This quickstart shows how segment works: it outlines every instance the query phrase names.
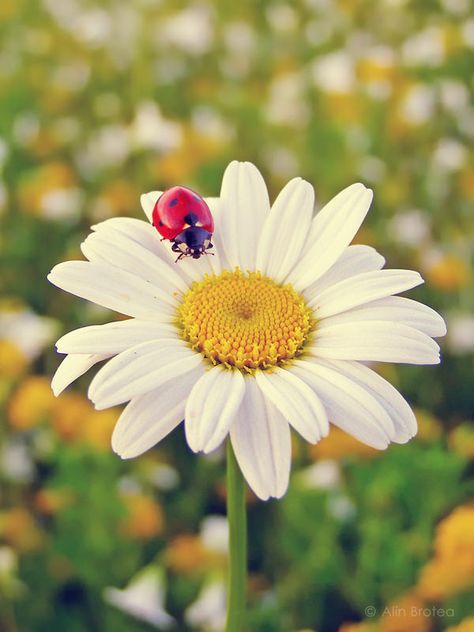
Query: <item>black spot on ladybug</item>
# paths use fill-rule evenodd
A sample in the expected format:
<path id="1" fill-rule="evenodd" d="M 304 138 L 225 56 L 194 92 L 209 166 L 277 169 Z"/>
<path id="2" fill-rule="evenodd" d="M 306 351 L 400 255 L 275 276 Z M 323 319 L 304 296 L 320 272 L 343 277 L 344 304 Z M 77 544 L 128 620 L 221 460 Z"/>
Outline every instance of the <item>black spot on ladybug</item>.
<path id="1" fill-rule="evenodd" d="M 159 226 L 163 226 L 163 223 L 160 219 L 158 223 Z"/>
<path id="2" fill-rule="evenodd" d="M 198 217 L 196 214 L 192 213 L 188 213 L 183 219 L 185 223 L 191 226 L 193 226 L 197 223 L 198 219 Z"/>
<path id="3" fill-rule="evenodd" d="M 168 205 L 169 207 L 173 207 L 177 205 L 179 201 L 179 199 L 177 198 L 173 198 L 169 203 Z"/>

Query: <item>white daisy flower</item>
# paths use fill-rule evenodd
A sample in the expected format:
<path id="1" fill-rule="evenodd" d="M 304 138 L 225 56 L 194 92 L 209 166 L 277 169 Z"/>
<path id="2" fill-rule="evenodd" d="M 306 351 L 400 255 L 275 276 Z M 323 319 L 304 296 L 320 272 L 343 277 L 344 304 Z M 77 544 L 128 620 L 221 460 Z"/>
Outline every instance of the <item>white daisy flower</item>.
<path id="1" fill-rule="evenodd" d="M 127 320 L 82 328 L 64 335 L 57 343 L 58 352 L 67 354 L 51 382 L 56 395 L 96 363 L 108 360 L 90 383 L 89 396 L 99 410 L 129 401 L 119 419 L 112 437 L 112 448 L 123 458 L 135 457 L 152 447 L 184 420 L 187 442 L 193 451 L 211 452 L 229 436 L 238 462 L 250 487 L 262 499 L 282 496 L 287 489 L 291 457 L 290 426 L 312 444 L 329 432 L 328 420 L 369 445 L 382 450 L 391 442 L 406 443 L 416 432 L 416 420 L 409 406 L 395 388 L 363 363 L 371 361 L 423 364 L 439 363 L 439 348 L 432 338 L 446 334 L 444 320 L 432 309 L 411 299 L 393 296 L 424 282 L 416 271 L 383 270 L 384 258 L 369 246 L 349 245 L 369 209 L 373 193 L 359 182 L 343 190 L 313 217 L 314 193 L 311 185 L 298 177 L 287 183 L 271 208 L 266 186 L 260 173 L 252 163 L 232 162 L 225 171 L 220 197 L 206 199 L 214 217 L 214 257 L 186 258 L 175 265 L 169 242 L 163 242 L 150 221 L 158 190 L 141 196 L 148 222 L 127 218 L 113 218 L 96 225 L 81 247 L 87 260 L 57 264 L 48 277 L 53 284 L 80 297 L 131 317 Z"/>

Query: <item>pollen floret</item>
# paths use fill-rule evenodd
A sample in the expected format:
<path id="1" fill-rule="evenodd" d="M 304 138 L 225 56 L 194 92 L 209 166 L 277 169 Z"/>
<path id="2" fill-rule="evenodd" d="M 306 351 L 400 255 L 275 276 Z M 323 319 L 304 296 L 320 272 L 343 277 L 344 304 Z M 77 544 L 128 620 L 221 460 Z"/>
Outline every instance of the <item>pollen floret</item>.
<path id="1" fill-rule="evenodd" d="M 307 307 L 303 298 L 289 285 L 281 286 L 258 272 L 243 272 L 238 267 L 233 271 L 224 271 L 219 275 L 207 276 L 201 281 L 195 282 L 183 298 L 178 310 L 178 321 L 184 339 L 191 344 L 192 348 L 202 353 L 214 364 L 220 363 L 249 372 L 257 368 L 265 369 L 282 364 L 300 354 L 309 335 L 314 326 L 314 319 L 311 309 Z"/>

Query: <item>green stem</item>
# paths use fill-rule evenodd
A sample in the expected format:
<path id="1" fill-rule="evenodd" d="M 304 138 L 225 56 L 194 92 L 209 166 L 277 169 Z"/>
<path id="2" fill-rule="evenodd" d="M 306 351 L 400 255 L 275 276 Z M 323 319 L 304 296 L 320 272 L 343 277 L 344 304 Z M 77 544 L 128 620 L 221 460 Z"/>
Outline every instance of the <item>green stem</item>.
<path id="1" fill-rule="evenodd" d="M 227 513 L 229 525 L 229 560 L 226 632 L 243 632 L 245 620 L 247 565 L 247 527 L 246 523 L 245 482 L 237 462 L 229 439 L 227 443 Z"/>

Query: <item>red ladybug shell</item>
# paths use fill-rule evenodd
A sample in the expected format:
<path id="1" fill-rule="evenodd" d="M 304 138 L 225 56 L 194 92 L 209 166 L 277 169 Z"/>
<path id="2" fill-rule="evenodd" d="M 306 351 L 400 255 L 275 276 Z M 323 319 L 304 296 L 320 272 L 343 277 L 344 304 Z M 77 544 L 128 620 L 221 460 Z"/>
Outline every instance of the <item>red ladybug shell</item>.
<path id="1" fill-rule="evenodd" d="M 152 217 L 152 221 L 154 226 L 157 230 L 165 239 L 174 240 L 178 234 L 190 226 L 194 226 L 205 229 L 212 235 L 214 228 L 213 219 L 209 208 L 203 198 L 193 191 L 185 187 L 179 186 L 175 186 L 165 191 L 158 199 L 153 210 Z"/>

